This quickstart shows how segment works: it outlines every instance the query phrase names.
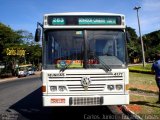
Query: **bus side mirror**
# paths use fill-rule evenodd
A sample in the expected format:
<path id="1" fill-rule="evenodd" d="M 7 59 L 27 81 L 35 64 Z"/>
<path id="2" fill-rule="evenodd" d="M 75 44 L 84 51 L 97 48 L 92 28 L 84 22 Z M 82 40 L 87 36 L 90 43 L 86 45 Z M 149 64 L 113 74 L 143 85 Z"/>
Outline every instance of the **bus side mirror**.
<path id="1" fill-rule="evenodd" d="M 35 34 L 35 41 L 38 42 L 40 41 L 41 33 L 41 29 L 39 28 L 37 28 Z"/>
<path id="2" fill-rule="evenodd" d="M 130 35 L 128 31 L 126 31 L 126 39 L 128 43 L 129 43 L 131 39 Z"/>

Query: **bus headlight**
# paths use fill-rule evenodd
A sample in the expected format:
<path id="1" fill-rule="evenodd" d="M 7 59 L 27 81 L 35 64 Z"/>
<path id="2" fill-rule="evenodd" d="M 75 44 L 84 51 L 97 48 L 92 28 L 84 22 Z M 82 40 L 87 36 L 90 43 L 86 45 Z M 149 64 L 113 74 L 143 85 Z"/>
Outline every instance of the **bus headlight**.
<path id="1" fill-rule="evenodd" d="M 50 86 L 50 90 L 53 92 L 57 91 L 57 86 Z"/>
<path id="2" fill-rule="evenodd" d="M 58 89 L 61 93 L 62 92 L 67 91 L 67 90 L 66 86 L 59 86 Z"/>
<path id="3" fill-rule="evenodd" d="M 114 90 L 114 85 L 107 85 L 108 90 Z"/>
<path id="4" fill-rule="evenodd" d="M 116 85 L 116 90 L 122 90 L 123 89 L 123 85 L 119 84 Z"/>

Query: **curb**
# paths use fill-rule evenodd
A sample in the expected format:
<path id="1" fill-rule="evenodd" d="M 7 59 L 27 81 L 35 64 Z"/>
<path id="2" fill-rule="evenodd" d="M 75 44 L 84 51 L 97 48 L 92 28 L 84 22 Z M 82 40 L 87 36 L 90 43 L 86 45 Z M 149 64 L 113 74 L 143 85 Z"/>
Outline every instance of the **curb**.
<path id="1" fill-rule="evenodd" d="M 132 111 L 127 108 L 127 106 L 123 105 L 121 107 L 122 112 L 128 116 L 130 120 L 143 120 L 143 119 Z"/>
<path id="2" fill-rule="evenodd" d="M 5 78 L 0 80 L 0 84 L 1 83 L 9 81 L 13 81 L 19 78 L 17 77 L 12 77 L 8 78 Z"/>
<path id="3" fill-rule="evenodd" d="M 31 75 L 28 77 L 23 77 L 19 78 L 17 77 L 5 78 L 0 80 L 0 83 L 3 83 L 12 81 L 16 81 L 17 80 L 29 78 L 29 77 L 32 78 L 36 77 L 36 76 L 41 74 L 41 72 L 39 71 L 34 74 L 36 75 Z"/>

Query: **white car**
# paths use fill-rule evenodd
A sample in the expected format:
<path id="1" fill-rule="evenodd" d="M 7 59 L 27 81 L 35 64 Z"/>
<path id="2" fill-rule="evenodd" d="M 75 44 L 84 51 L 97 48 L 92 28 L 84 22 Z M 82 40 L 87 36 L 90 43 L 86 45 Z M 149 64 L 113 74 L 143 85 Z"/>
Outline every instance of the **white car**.
<path id="1" fill-rule="evenodd" d="M 28 68 L 28 74 L 30 75 L 34 75 L 35 74 L 35 70 L 32 68 Z"/>
<path id="2" fill-rule="evenodd" d="M 28 75 L 28 71 L 27 68 L 23 67 L 20 67 L 18 71 L 18 77 L 26 77 Z"/>

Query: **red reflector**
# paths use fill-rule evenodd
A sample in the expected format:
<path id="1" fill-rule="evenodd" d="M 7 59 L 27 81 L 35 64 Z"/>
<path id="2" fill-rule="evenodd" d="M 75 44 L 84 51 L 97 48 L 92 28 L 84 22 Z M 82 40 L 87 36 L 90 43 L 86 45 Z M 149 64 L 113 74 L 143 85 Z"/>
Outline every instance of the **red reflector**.
<path id="1" fill-rule="evenodd" d="M 51 101 L 51 103 L 65 103 L 65 98 L 52 98 Z"/>

